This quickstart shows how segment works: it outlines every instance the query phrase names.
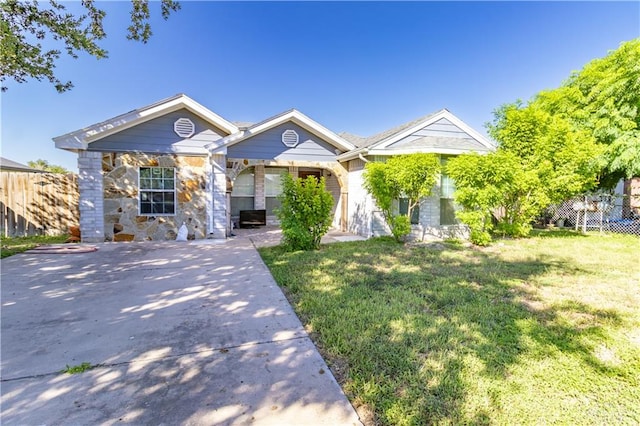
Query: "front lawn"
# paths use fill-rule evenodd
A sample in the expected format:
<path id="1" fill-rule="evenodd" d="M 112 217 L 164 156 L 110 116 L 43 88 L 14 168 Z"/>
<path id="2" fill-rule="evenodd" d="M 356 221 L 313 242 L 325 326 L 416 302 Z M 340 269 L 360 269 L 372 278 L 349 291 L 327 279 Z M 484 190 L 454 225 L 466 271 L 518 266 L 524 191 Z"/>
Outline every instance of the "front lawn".
<path id="1" fill-rule="evenodd" d="M 15 237 L 11 238 L 7 237 L 1 237 L 0 241 L 1 245 L 1 258 L 9 257 L 15 254 L 23 252 L 43 244 L 52 244 L 63 243 L 70 237 L 67 235 L 63 235 L 59 236 L 42 236 L 20 237 Z"/>
<path id="2" fill-rule="evenodd" d="M 386 239 L 324 245 L 320 251 L 287 253 L 277 246 L 259 251 L 366 424 L 640 424 L 640 241 L 635 236 L 583 235 L 561 232 L 540 232 L 531 239 L 500 241 L 483 250 L 452 243 L 403 246 Z"/>

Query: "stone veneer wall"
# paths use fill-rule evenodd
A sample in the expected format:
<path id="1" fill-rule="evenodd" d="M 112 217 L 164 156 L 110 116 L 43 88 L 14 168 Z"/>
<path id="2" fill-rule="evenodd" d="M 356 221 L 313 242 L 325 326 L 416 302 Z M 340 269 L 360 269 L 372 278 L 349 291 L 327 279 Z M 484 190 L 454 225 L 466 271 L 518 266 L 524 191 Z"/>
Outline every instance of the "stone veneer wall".
<path id="1" fill-rule="evenodd" d="M 174 240 L 178 230 L 184 221 L 188 229 L 188 239 L 200 239 L 206 236 L 207 217 L 206 213 L 206 157 L 132 153 L 107 153 L 102 155 L 102 165 L 104 192 L 104 233 L 106 241 Z M 142 167 L 176 167 L 176 216 L 156 216 L 138 215 L 138 169 Z"/>

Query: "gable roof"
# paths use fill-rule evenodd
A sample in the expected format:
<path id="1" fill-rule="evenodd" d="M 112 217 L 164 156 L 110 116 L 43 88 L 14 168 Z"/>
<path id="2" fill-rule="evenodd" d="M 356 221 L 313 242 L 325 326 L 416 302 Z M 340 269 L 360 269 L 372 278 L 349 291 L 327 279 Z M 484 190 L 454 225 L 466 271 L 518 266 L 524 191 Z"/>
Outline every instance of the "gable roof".
<path id="1" fill-rule="evenodd" d="M 469 126 L 446 109 L 432 113 L 382 132 L 367 138 L 362 138 L 356 150 L 340 155 L 337 159 L 342 162 L 363 155 L 395 155 L 414 152 L 427 152 L 456 154 L 472 150 L 470 146 L 462 146 L 451 138 L 432 136 L 426 136 L 416 140 L 411 144 L 407 143 L 401 148 L 390 149 L 391 145 L 440 120 L 445 119 L 468 135 L 477 142 L 476 149 L 480 151 L 489 151 L 495 149 L 494 145 L 487 139 Z"/>
<path id="2" fill-rule="evenodd" d="M 41 173 L 44 171 L 30 167 L 21 163 L 16 162 L 0 156 L 0 169 L 4 171 L 13 171 L 26 172 Z"/>
<path id="3" fill-rule="evenodd" d="M 342 151 L 352 151 L 356 146 L 318 123 L 296 109 L 292 109 L 283 112 L 258 123 L 252 125 L 248 127 L 211 144 L 207 147 L 212 153 L 227 148 L 284 123 L 288 122 L 292 122 L 312 133 L 318 136 L 336 148 Z"/>
<path id="4" fill-rule="evenodd" d="M 113 134 L 159 117 L 171 112 L 182 109 L 186 109 L 228 134 L 238 132 L 238 127 L 182 93 L 147 106 L 133 110 L 99 123 L 53 138 L 57 148 L 75 151 L 87 149 L 90 143 Z"/>

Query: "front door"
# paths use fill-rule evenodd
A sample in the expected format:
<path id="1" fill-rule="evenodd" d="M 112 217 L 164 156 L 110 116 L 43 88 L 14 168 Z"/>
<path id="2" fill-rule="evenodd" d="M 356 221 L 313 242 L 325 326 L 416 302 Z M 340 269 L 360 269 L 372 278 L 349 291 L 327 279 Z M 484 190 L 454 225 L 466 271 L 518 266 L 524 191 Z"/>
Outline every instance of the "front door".
<path id="1" fill-rule="evenodd" d="M 320 179 L 321 175 L 321 171 L 299 171 L 298 174 L 299 178 L 304 180 L 305 179 L 309 176 L 313 176 L 318 180 Z"/>

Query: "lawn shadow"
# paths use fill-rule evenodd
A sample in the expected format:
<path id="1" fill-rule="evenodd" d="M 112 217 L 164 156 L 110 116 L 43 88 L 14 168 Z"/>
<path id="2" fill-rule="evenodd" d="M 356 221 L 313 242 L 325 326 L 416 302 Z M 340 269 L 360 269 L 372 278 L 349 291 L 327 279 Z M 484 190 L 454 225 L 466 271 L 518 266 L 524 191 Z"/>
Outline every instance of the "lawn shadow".
<path id="1" fill-rule="evenodd" d="M 338 364 L 348 371 L 337 376 L 355 405 L 365 405 L 374 411 L 379 422 L 392 424 L 402 420 L 411 423 L 491 423 L 491 411 L 509 409 L 501 406 L 499 399 L 489 392 L 490 403 L 469 400 L 469 387 L 475 386 L 472 376 L 485 377 L 501 382 L 508 379 L 511 368 L 519 364 L 522 354 L 535 348 L 539 356 L 550 356 L 556 352 L 570 353 L 584 361 L 583 365 L 597 371 L 610 368 L 593 355 L 593 350 L 581 337 L 588 336 L 609 339 L 602 323 L 619 325 L 624 321 L 616 311 L 600 309 L 581 303 L 569 302 L 549 305 L 539 297 L 539 284 L 536 279 L 552 270 L 562 275 L 583 273 L 579 265 L 543 254 L 523 260 L 505 260 L 493 251 L 462 249 L 457 244 L 405 247 L 383 240 L 365 243 L 347 243 L 325 247 L 319 252 L 285 253 L 276 248 L 260 252 L 305 325 L 314 331 L 316 342 L 330 365 Z M 563 238 L 573 236 L 565 233 L 556 236 Z"/>

